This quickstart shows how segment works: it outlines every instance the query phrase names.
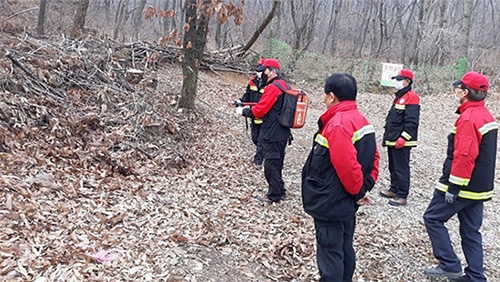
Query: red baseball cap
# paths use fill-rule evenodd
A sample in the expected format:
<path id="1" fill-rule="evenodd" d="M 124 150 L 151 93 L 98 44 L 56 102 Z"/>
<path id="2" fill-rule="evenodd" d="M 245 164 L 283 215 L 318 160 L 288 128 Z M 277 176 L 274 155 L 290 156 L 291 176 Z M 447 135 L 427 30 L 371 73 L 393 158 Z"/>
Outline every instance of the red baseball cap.
<path id="1" fill-rule="evenodd" d="M 398 74 L 398 75 L 391 77 L 391 79 L 401 80 L 404 79 L 408 79 L 413 80 L 413 72 L 407 69 L 401 69 Z"/>
<path id="2" fill-rule="evenodd" d="M 485 91 L 489 90 L 489 85 L 488 78 L 482 74 L 481 74 L 477 72 L 468 72 L 464 74 L 464 75 L 461 79 L 461 80 L 454 81 L 453 86 L 460 86 L 458 85 L 463 84 L 468 88 L 481 91 Z"/>
<path id="3" fill-rule="evenodd" d="M 262 63 L 263 66 L 267 68 L 280 69 L 280 64 L 278 60 L 271 58 L 269 59 L 264 59 Z"/>
<path id="4" fill-rule="evenodd" d="M 259 58 L 256 63 L 255 68 L 255 69 L 257 72 L 261 72 L 264 71 L 265 67 L 262 64 L 265 59 L 263 58 Z"/>

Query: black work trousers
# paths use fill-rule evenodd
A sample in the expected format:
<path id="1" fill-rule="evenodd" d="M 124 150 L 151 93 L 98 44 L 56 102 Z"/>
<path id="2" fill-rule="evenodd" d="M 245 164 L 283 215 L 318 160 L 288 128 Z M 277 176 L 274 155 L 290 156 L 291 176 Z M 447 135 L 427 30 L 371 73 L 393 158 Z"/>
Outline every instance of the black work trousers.
<path id="1" fill-rule="evenodd" d="M 410 153 L 411 147 L 404 147 L 400 149 L 395 149 L 395 147 L 387 147 L 388 151 L 388 163 L 390 174 L 391 186 L 389 190 L 397 194 L 399 198 L 405 199 L 408 197 L 410 184 Z"/>
<path id="2" fill-rule="evenodd" d="M 268 183 L 268 190 L 267 195 L 270 200 L 274 202 L 279 202 L 286 192 L 282 175 L 287 140 L 281 140 L 283 141 L 267 142 L 261 142 L 263 155 L 264 159 L 264 171 L 265 177 Z"/>
<path id="3" fill-rule="evenodd" d="M 356 264 L 355 253 L 353 245 L 353 239 L 356 222 L 355 214 L 351 218 L 345 221 L 329 222 L 324 222 L 314 219 L 317 245 L 317 262 L 319 271 L 321 276 L 320 281 L 337 282 L 351 282 L 355 269 Z"/>
<path id="4" fill-rule="evenodd" d="M 259 141 L 260 130 L 261 128 L 261 124 L 256 124 L 252 121 L 251 128 L 251 137 L 252 141 L 256 146 L 256 151 L 253 159 L 253 163 L 258 165 L 262 165 L 264 159 L 263 157 L 262 146 Z"/>
<path id="5" fill-rule="evenodd" d="M 426 229 L 430 239 L 434 256 L 439 260 L 439 267 L 448 272 L 461 272 L 462 268 L 461 263 L 455 252 L 451 243 L 450 236 L 445 224 L 451 217 L 457 214 L 459 222 L 459 229 L 462 249 L 468 265 L 465 269 L 465 273 L 472 282 L 486 282 L 483 267 L 483 258 L 482 237 L 480 230 L 483 220 L 483 202 L 475 202 L 458 199 L 454 205 L 448 205 L 445 201 L 444 194 L 434 190 L 433 197 L 423 217 Z"/>

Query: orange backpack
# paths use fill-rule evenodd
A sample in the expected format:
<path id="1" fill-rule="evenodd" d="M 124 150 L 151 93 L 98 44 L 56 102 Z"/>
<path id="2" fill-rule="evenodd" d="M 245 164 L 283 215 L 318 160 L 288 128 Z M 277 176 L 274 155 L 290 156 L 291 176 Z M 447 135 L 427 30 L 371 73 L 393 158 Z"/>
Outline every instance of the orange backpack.
<path id="1" fill-rule="evenodd" d="M 284 94 L 283 99 L 283 104 L 280 112 L 278 116 L 278 120 L 282 126 L 290 128 L 301 128 L 305 125 L 308 103 L 308 98 L 306 93 L 302 90 L 293 88 L 286 84 L 287 89 L 283 89 L 282 85 L 276 82 L 272 83 L 279 88 Z"/>

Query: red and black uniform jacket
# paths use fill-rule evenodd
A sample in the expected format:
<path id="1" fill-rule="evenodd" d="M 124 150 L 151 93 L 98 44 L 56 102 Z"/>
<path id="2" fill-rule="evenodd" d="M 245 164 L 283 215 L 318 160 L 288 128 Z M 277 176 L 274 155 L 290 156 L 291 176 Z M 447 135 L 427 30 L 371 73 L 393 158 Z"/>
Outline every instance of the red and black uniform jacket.
<path id="1" fill-rule="evenodd" d="M 291 135 L 290 128 L 284 127 L 279 123 L 278 119 L 283 103 L 283 93 L 273 82 L 279 83 L 286 90 L 286 83 L 282 79 L 276 78 L 266 84 L 262 97 L 256 105 L 250 108 L 245 108 L 243 111 L 243 115 L 254 119 L 262 119 L 263 122 L 260 130 L 259 139 L 260 142 L 273 142 L 287 140 L 289 139 Z"/>
<path id="2" fill-rule="evenodd" d="M 341 221 L 353 217 L 358 207 L 356 201 L 364 196 L 366 192 L 371 190 L 378 178 L 379 162 L 380 156 L 377 148 L 374 128 L 365 117 L 358 110 L 355 101 L 343 101 L 328 109 L 318 120 L 319 130 L 314 136 L 313 147 L 302 170 L 302 197 L 304 210 L 317 220 L 330 222 L 335 221 Z"/>
<path id="3" fill-rule="evenodd" d="M 406 140 L 405 145 L 407 147 L 413 147 L 417 146 L 418 138 L 418 133 L 420 110 L 420 97 L 411 89 L 411 85 L 410 85 L 396 92 L 395 98 L 386 118 L 385 129 L 383 140 L 383 146 L 395 146 L 396 140 L 401 137 Z"/>
<path id="4" fill-rule="evenodd" d="M 440 179 L 436 189 L 444 193 L 448 191 L 453 194 L 458 195 L 459 199 L 475 201 L 486 201 L 491 199 L 493 195 L 495 168 L 497 145 L 498 123 L 485 106 L 484 101 L 469 101 L 460 105 L 457 111 L 460 115 L 456 121 L 453 129 L 448 138 L 447 157 L 443 166 L 443 174 Z"/>
<path id="5" fill-rule="evenodd" d="M 260 78 L 256 75 L 254 75 L 250 80 L 247 86 L 246 90 L 244 94 L 240 100 L 244 102 L 258 103 L 264 91 L 264 86 Z M 260 119 L 252 119 L 254 124 L 262 124 L 262 120 Z"/>

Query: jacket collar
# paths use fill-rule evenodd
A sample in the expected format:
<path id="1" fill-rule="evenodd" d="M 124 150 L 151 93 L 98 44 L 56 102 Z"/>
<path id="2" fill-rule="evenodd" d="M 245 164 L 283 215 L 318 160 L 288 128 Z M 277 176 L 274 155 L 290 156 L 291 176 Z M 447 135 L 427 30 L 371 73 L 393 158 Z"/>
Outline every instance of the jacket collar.
<path id="1" fill-rule="evenodd" d="M 357 109 L 357 105 L 355 101 L 349 100 L 345 100 L 338 103 L 326 110 L 326 112 L 321 115 L 318 121 L 318 124 L 320 131 L 326 123 L 338 113 L 341 112 Z"/>
<path id="2" fill-rule="evenodd" d="M 411 84 L 397 91 L 395 94 L 396 99 L 400 98 L 401 97 L 405 94 L 412 89 Z"/>
<path id="3" fill-rule="evenodd" d="M 460 105 L 457 109 L 456 113 L 459 114 L 463 113 L 466 110 L 470 108 L 479 107 L 484 107 L 485 103 L 485 101 L 483 100 L 481 101 L 467 101 Z"/>

